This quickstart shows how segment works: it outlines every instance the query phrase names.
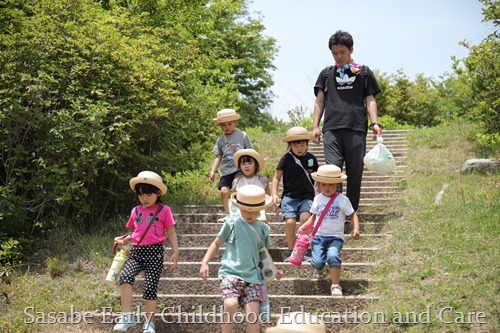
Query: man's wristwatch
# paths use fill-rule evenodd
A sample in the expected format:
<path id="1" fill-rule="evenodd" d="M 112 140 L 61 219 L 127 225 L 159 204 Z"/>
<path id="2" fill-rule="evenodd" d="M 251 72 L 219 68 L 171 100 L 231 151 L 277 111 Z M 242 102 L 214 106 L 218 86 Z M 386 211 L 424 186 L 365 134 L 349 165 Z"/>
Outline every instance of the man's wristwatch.
<path id="1" fill-rule="evenodd" d="M 370 129 L 374 127 L 376 125 L 377 125 L 381 128 L 382 128 L 381 124 L 377 122 L 372 122 L 369 126 Z"/>

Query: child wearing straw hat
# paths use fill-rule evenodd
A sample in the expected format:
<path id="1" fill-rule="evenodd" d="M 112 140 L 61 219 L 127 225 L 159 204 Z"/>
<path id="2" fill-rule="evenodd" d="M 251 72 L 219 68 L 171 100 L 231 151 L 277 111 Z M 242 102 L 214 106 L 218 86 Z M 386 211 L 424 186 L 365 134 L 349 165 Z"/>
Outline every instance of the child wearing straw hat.
<path id="1" fill-rule="evenodd" d="M 277 165 L 271 188 L 273 202 L 277 215 L 279 212 L 278 206 L 281 208 L 281 217 L 286 221 L 285 230 L 287 245 L 289 252 L 284 261 L 288 261 L 293 249 L 296 239 L 296 222 L 299 221 L 301 225 L 311 216 L 310 211 L 311 205 L 315 195 L 314 182 L 310 174 L 318 169 L 318 162 L 316 157 L 312 153 L 308 152 L 308 144 L 312 137 L 311 133 L 304 127 L 292 127 L 287 132 L 286 137 L 282 138 L 282 141 L 288 144 L 289 151 L 283 155 Z M 282 177 L 283 179 L 283 190 L 281 200 L 278 195 L 278 188 Z M 303 257 L 307 261 L 309 256 Z"/>
<path id="2" fill-rule="evenodd" d="M 241 212 L 241 216 L 235 219 L 231 218 L 226 218 L 218 234 L 204 256 L 200 269 L 200 277 L 207 281 L 209 277 L 209 263 L 221 247 L 225 246 L 225 250 L 221 260 L 221 264 L 218 274 L 222 296 L 224 312 L 223 316 L 222 333 L 232 332 L 234 321 L 234 316 L 240 305 L 244 307 L 247 320 L 246 332 L 259 332 L 260 328 L 259 317 L 259 308 L 262 297 L 262 278 L 258 267 L 260 247 L 264 246 L 269 247 L 271 244 L 269 234 L 269 226 L 258 219 L 261 210 L 269 206 L 272 198 L 260 187 L 256 185 L 246 185 L 239 188 L 238 192 L 232 194 L 231 198 L 232 204 L 238 207 Z M 277 279 L 281 278 L 281 274 L 277 274 Z"/>
<path id="3" fill-rule="evenodd" d="M 242 174 L 236 177 L 233 182 L 232 187 L 236 192 L 241 187 L 247 185 L 256 185 L 263 188 L 266 194 L 270 196 L 269 180 L 263 175 L 259 174 L 265 167 L 265 161 L 259 153 L 253 149 L 241 149 L 236 152 L 234 156 L 234 161 L 238 169 Z M 229 201 L 230 212 L 233 216 L 239 214 L 237 208 L 231 205 L 231 201 Z M 265 210 L 261 210 L 261 213 L 259 218 L 262 222 L 267 220 Z"/>
<path id="4" fill-rule="evenodd" d="M 132 246 L 128 260 L 125 264 L 119 280 L 122 311 L 118 322 L 114 327 L 113 332 L 125 332 L 138 323 L 132 311 L 132 286 L 136 277 L 141 271 L 145 271 L 145 279 L 143 291 L 143 297 L 145 301 L 145 311 L 147 318 L 143 324 L 143 333 L 155 333 L 155 326 L 153 320 L 156 311 L 157 301 L 157 287 L 162 272 L 164 259 L 164 244 L 167 237 L 172 248 L 172 253 L 170 260 L 172 269 L 176 268 L 179 257 L 179 250 L 177 236 L 175 230 L 175 221 L 169 206 L 162 204 L 160 197 L 167 192 L 167 187 L 163 182 L 160 176 L 154 172 L 148 171 L 143 171 L 130 180 L 130 187 L 137 194 L 140 204 L 132 210 L 126 226 L 133 232 L 125 238 L 115 238 L 115 244 L 122 247 L 124 243 L 132 242 Z"/>
<path id="5" fill-rule="evenodd" d="M 346 175 L 342 173 L 340 168 L 334 165 L 326 165 L 319 166 L 317 172 L 311 174 L 318 185 L 319 190 L 319 194 L 315 196 L 311 209 L 312 216 L 298 230 L 299 235 L 305 232 L 317 223 L 321 223 L 311 243 L 312 247 L 311 265 L 316 269 L 319 276 L 326 263 L 330 267 L 331 287 L 331 294 L 334 296 L 342 296 L 342 289 L 340 286 L 340 272 L 341 262 L 340 255 L 344 242 L 344 233 L 345 215 L 350 216 L 353 225 L 353 229 L 351 235 L 352 239 L 359 239 L 359 222 L 358 217 L 349 200 L 346 196 L 341 193 L 337 193 L 337 185 L 347 179 Z M 318 216 L 322 215 L 323 211 L 328 206 L 327 212 L 322 221 L 318 221 Z M 332 203 L 328 205 L 330 200 L 336 194 Z"/>
<path id="6" fill-rule="evenodd" d="M 220 177 L 218 185 L 218 190 L 220 190 L 224 211 L 227 216 L 230 212 L 228 202 L 233 181 L 239 174 L 238 170 L 233 158 L 235 153 L 241 149 L 252 148 L 252 144 L 247 134 L 243 131 L 235 129 L 241 116 L 232 109 L 224 109 L 217 112 L 217 117 L 212 120 L 221 126 L 223 133 L 217 140 L 212 150 L 215 156 L 209 177 L 209 182 L 214 183 L 216 173 L 220 165 Z M 218 220 L 222 222 L 223 218 Z"/>

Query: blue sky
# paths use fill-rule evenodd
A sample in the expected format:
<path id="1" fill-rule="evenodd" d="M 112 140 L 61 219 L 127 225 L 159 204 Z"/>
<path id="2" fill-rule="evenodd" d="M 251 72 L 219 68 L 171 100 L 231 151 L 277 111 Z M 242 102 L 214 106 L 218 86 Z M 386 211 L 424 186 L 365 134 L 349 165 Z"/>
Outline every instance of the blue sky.
<path id="1" fill-rule="evenodd" d="M 389 74 L 396 73 L 399 68 L 411 78 L 420 73 L 437 79 L 446 72 L 451 72 L 452 61 L 451 56 L 465 58 L 469 52 L 459 42 L 465 40 L 476 46 L 490 33 L 494 31 L 493 25 L 482 22 L 482 4 L 477 0 L 344 0 L 253 0 L 249 7 L 251 12 L 260 12 L 261 19 L 266 27 L 264 34 L 275 38 L 280 49 L 274 63 L 277 68 L 273 73 L 275 84 L 272 89 L 276 96 L 269 112 L 278 119 L 289 120 L 286 111 L 298 106 L 302 106 L 312 110 L 314 102 L 313 86 L 320 70 L 334 62 L 328 47 L 328 39 L 337 29 L 345 30 L 351 33 L 354 39 L 354 58 L 356 62 Z"/>

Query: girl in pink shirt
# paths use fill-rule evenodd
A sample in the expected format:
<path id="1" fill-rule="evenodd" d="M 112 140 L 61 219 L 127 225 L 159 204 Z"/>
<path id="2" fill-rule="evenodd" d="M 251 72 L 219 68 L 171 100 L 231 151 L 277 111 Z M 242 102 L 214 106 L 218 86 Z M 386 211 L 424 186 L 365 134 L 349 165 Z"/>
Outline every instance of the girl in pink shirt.
<path id="1" fill-rule="evenodd" d="M 158 174 L 150 171 L 143 171 L 130 180 L 130 187 L 136 193 L 141 204 L 133 208 L 126 226 L 133 232 L 125 238 L 116 238 L 115 241 L 119 246 L 126 242 L 132 242 L 130 254 L 119 279 L 122 310 L 119 323 L 114 326 L 114 332 L 125 332 L 136 325 L 137 321 L 132 311 L 132 286 L 136 277 L 141 271 L 145 271 L 145 280 L 143 290 L 143 297 L 145 301 L 145 310 L 147 318 L 143 323 L 143 333 L 155 333 L 155 326 L 153 320 L 157 304 L 157 287 L 163 269 L 164 253 L 164 244 L 167 237 L 172 248 L 172 254 L 170 260 L 172 264 L 171 268 L 176 268 L 179 257 L 178 243 L 175 228 L 175 222 L 170 207 L 162 204 L 160 196 L 166 193 L 167 187 Z"/>

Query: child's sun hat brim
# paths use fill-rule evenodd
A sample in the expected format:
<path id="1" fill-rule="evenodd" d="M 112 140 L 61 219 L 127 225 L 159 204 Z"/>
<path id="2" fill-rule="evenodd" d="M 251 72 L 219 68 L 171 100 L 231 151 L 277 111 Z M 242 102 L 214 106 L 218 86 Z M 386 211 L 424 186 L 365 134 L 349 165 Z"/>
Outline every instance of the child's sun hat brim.
<path id="1" fill-rule="evenodd" d="M 162 179 L 157 173 L 150 171 L 143 171 L 129 181 L 131 189 L 135 192 L 135 186 L 140 183 L 143 183 L 152 185 L 156 187 L 160 190 L 160 196 L 165 194 L 167 191 L 167 186 L 163 183 Z"/>
<path id="2" fill-rule="evenodd" d="M 232 194 L 231 197 L 232 204 L 237 207 L 241 210 L 253 212 L 254 211 L 259 211 L 264 209 L 270 205 L 272 200 L 271 196 L 267 195 L 264 190 L 260 187 L 256 185 L 244 185 L 238 189 L 238 191 Z"/>
<path id="3" fill-rule="evenodd" d="M 312 139 L 312 133 L 308 132 L 307 128 L 302 127 L 298 126 L 297 127 L 293 127 L 288 130 L 287 133 L 286 137 L 282 138 L 282 142 L 288 143 L 294 141 L 311 141 Z"/>
<path id="4" fill-rule="evenodd" d="M 240 115 L 237 114 L 235 110 L 231 109 L 222 109 L 224 110 L 220 110 L 217 114 L 217 118 L 212 119 L 216 123 L 223 123 L 233 121 L 240 119 Z"/>
<path id="5" fill-rule="evenodd" d="M 341 172 L 340 168 L 334 165 L 326 164 L 328 165 L 323 165 L 319 167 L 317 171 L 312 173 L 311 176 L 316 182 L 329 184 L 340 183 L 346 180 L 347 176 Z"/>
<path id="6" fill-rule="evenodd" d="M 234 155 L 233 159 L 236 166 L 238 166 L 238 162 L 240 158 L 241 157 L 247 155 L 253 157 L 257 162 L 259 167 L 257 171 L 257 172 L 261 172 L 265 167 L 265 162 L 263 158 L 258 152 L 253 149 L 239 149 Z"/>

